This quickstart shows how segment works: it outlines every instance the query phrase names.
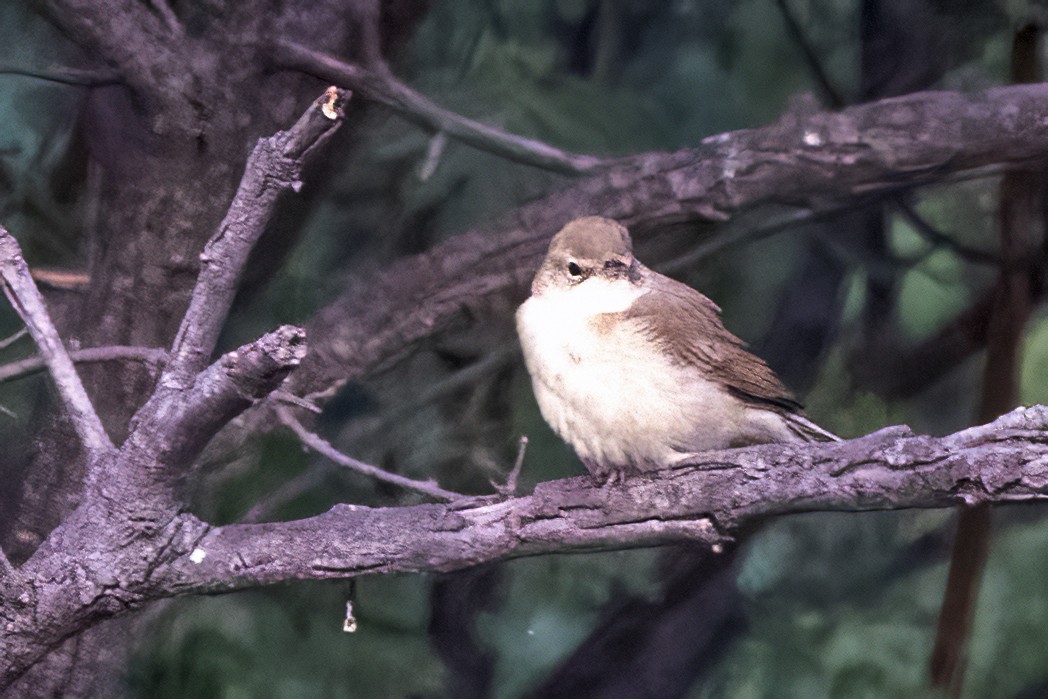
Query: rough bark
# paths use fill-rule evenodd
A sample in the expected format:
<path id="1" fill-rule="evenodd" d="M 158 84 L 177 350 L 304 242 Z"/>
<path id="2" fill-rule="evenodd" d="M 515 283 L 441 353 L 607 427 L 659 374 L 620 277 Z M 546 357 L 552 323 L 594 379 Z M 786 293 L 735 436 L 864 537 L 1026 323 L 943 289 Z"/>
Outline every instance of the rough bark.
<path id="1" fill-rule="evenodd" d="M 120 383 L 90 372 L 85 383 L 106 428 L 123 446 L 97 461 L 63 446 L 67 432 L 55 432 L 33 465 L 22 525 L 40 535 L 61 522 L 29 560 L 15 567 L 0 556 L 0 662 L 5 685 L 61 642 L 94 625 L 163 596 L 224 591 L 284 580 L 403 570 L 451 570 L 506 557 L 575 549 L 645 545 L 686 538 L 713 546 L 750 518 L 806 509 L 941 506 L 959 501 L 1042 499 L 1046 492 L 1043 409 L 1013 416 L 993 429 L 937 440 L 886 433 L 826 450 L 767 449 L 720 454 L 715 462 L 599 491 L 576 479 L 543 485 L 532 495 L 503 502 L 376 510 L 345 505 L 309 521 L 214 528 L 180 512 L 179 481 L 212 433 L 269 391 L 302 359 L 302 334 L 287 327 L 206 368 L 229 298 L 207 295 L 218 311 L 212 319 L 188 314 L 202 241 L 218 224 L 251 138 L 289 120 L 312 83 L 297 76 L 266 74 L 258 42 L 230 42 L 230 37 L 323 37 L 321 50 L 343 47 L 358 16 L 290 3 L 269 14 L 232 3 L 210 3 L 216 20 L 203 35 L 188 38 L 179 26 L 133 2 L 52 1 L 54 20 L 125 80 L 93 93 L 86 108 L 91 157 L 108 173 L 96 207 L 107 212 L 89 261 L 90 283 L 69 335 L 89 344 L 167 346 L 179 324 L 186 322 L 158 391 L 147 368 L 129 370 Z M 471 232 L 359 281 L 310 323 L 317 351 L 292 387 L 319 397 L 436 331 L 478 297 L 521 289 L 536 265 L 550 233 L 573 215 L 599 212 L 642 227 L 672 221 L 725 221 L 759 205 L 775 204 L 811 213 L 978 167 L 1032 163 L 1048 153 L 1048 134 L 1041 126 L 1048 111 L 1048 86 L 1026 86 L 968 97 L 953 93 L 926 93 L 825 114 L 789 115 L 773 126 L 714 137 L 692 150 L 627 158 L 563 191 L 511 213 L 489 230 Z M 96 464 L 83 501 L 77 497 L 91 462 Z M 352 8 L 365 14 L 375 6 L 363 1 Z M 215 286 L 235 288 L 235 274 Z M 118 136 L 129 148 L 112 147 Z"/>
<path id="2" fill-rule="evenodd" d="M 651 153 L 622 160 L 616 167 L 514 211 L 484 229 L 464 233 L 421 254 L 395 262 L 379 273 L 351 282 L 346 291 L 305 325 L 313 338 L 311 355 L 291 381 L 297 393 L 321 393 L 361 374 L 446 325 L 471 301 L 484 295 L 522 293 L 545 251 L 549 237 L 570 218 L 597 212 L 642 229 L 661 223 L 688 220 L 726 221 L 764 203 L 817 211 L 839 208 L 841 204 L 986 166 L 1022 164 L 1042 160 L 1048 152 L 1048 132 L 1037 125 L 1048 115 L 1048 85 L 1003 87 L 972 96 L 946 92 L 926 92 L 808 116 L 788 115 L 772 126 L 714 136 L 696 148 L 673 153 Z"/>
<path id="3" fill-rule="evenodd" d="M 889 428 L 860 439 L 829 445 L 770 445 L 708 453 L 691 464 L 601 488 L 582 477 L 541 483 L 532 494 L 500 501 L 472 499 L 456 503 L 387 508 L 338 505 L 323 515 L 296 521 L 214 527 L 182 512 L 144 529 L 90 510 L 62 526 L 26 564 L 0 578 L 0 616 L 6 632 L 0 640 L 0 682 L 8 684 L 59 642 L 95 624 L 158 599 L 185 594 L 212 594 L 295 580 L 345 578 L 366 574 L 454 570 L 519 556 L 652 545 L 677 541 L 697 542 L 717 550 L 740 527 L 767 516 L 821 510 L 871 510 L 1048 500 L 1048 408 L 1041 406 L 1011 412 L 995 422 L 941 438 L 913 435 L 905 428 Z"/>
<path id="4" fill-rule="evenodd" d="M 84 630 L 75 619 L 102 619 L 127 606 L 120 592 L 113 589 L 121 570 L 136 578 L 148 578 L 157 562 L 170 553 L 188 532 L 178 514 L 184 502 L 180 487 L 189 466 L 217 430 L 245 409 L 273 392 L 306 353 L 302 330 L 287 325 L 224 356 L 208 368 L 201 365 L 210 356 L 251 247 L 257 241 L 282 189 L 299 188 L 298 175 L 308 151 L 325 140 L 341 121 L 344 94 L 336 88 L 321 96 L 292 128 L 260 142 L 244 176 L 245 187 L 230 209 L 238 220 L 219 228 L 206 250 L 223 258 L 200 275 L 194 290 L 195 303 L 186 314 L 160 382 L 126 428 L 128 435 L 119 448 L 105 440 L 97 417 L 42 303 L 32 303 L 34 288 L 24 272 L 18 245 L 5 231 L 1 235 L 5 287 L 30 326 L 68 413 L 72 415 L 86 455 L 77 467 L 83 478 L 65 486 L 77 493 L 77 504 L 18 570 L 2 555 L 0 596 L 19 609 L 36 608 L 29 618 L 0 612 L 6 638 L 42 637 L 45 643 L 27 653 L 28 646 L 17 645 L 4 652 L 5 686 L 64 640 Z M 56 672 L 91 658 L 74 647 L 65 658 L 54 659 Z M 60 592 L 78 588 L 77 579 L 88 581 L 77 600 Z M 54 684 L 54 692 L 63 690 L 54 673 L 44 673 L 43 681 Z"/>

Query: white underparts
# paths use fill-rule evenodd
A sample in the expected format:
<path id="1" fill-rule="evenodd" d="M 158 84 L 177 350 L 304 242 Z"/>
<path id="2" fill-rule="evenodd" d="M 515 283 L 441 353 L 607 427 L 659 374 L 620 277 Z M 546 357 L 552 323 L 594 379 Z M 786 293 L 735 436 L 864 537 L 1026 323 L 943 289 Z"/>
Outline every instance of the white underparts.
<path id="1" fill-rule="evenodd" d="M 594 277 L 574 286 L 550 286 L 527 300 L 517 312 L 517 324 L 525 358 L 541 413 L 554 430 L 574 448 L 581 458 L 610 468 L 627 467 L 650 469 L 670 465 L 695 452 L 728 447 L 746 441 L 791 440 L 791 435 L 779 414 L 747 405 L 717 384 L 703 379 L 698 368 L 674 362 L 641 332 L 641 326 L 620 314 L 647 290 L 624 279 L 610 280 Z"/>

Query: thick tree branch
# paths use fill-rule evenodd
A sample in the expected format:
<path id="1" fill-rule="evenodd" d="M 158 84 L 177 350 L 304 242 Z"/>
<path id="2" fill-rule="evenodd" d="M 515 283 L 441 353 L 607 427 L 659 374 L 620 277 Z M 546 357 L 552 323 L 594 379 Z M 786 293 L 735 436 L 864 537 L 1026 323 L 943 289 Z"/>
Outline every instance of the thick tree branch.
<path id="1" fill-rule="evenodd" d="M 195 557 L 183 557 L 157 572 L 169 592 L 218 592 L 290 580 L 410 571 L 447 571 L 510 557 L 575 550 L 618 548 L 692 539 L 712 546 L 726 541 L 738 527 L 764 516 L 822 510 L 864 510 L 949 507 L 961 503 L 1048 500 L 1048 407 L 1015 410 L 995 422 L 941 438 L 914 435 L 906 428 L 889 428 L 860 439 L 829 445 L 771 445 L 708 453 L 691 465 L 627 481 L 620 487 L 596 488 L 584 477 L 539 484 L 533 494 L 496 503 L 432 505 L 379 509 L 340 504 L 321 516 L 293 522 L 233 525 L 213 529 L 197 543 Z"/>
<path id="2" fill-rule="evenodd" d="M 161 385 L 183 387 L 208 363 L 236 292 L 240 276 L 252 248 L 262 234 L 274 210 L 279 194 L 288 189 L 299 190 L 303 184 L 299 179 L 307 154 L 336 131 L 343 117 L 342 105 L 348 94 L 335 88 L 330 88 L 308 108 L 291 129 L 259 140 L 247 161 L 243 178 L 225 218 L 201 255 L 201 269 L 191 300 L 172 348 L 171 358 L 161 379 Z"/>
<path id="3" fill-rule="evenodd" d="M 176 514 L 183 504 L 172 491 L 188 463 L 220 427 L 242 410 L 273 391 L 306 353 L 301 329 L 285 326 L 224 356 L 199 375 L 190 391 L 158 391 L 136 415 L 133 432 L 101 472 L 93 470 L 81 503 L 50 535 L 22 566 L 0 579 L 0 690 L 58 643 L 101 620 L 127 610 L 139 594 L 125 595 L 125 584 L 144 584 L 161 563 L 187 553 L 208 527 L 193 518 Z"/>
<path id="4" fill-rule="evenodd" d="M 275 44 L 277 65 L 303 72 L 358 91 L 368 98 L 389 106 L 411 122 L 510 160 L 566 174 L 586 174 L 608 167 L 614 162 L 587 155 L 566 152 L 539 141 L 512 134 L 444 109 L 395 78 L 382 62 L 371 68 L 345 62 L 333 56 L 290 41 L 278 40 Z"/>
<path id="5" fill-rule="evenodd" d="M 623 161 L 611 171 L 587 178 L 574 186 L 521 207 L 488 228 L 459 235 L 422 254 L 396 261 L 370 277 L 356 280 L 308 324 L 313 351 L 292 380 L 293 389 L 303 394 L 327 391 L 444 327 L 466 304 L 480 297 L 523 290 L 541 259 L 549 237 L 572 217 L 597 213 L 634 225 L 648 226 L 662 222 L 727 220 L 760 205 L 775 203 L 802 211 L 831 209 L 859 197 L 869 197 L 978 168 L 1029 163 L 1048 157 L 1048 130 L 1039 126 L 1048 114 L 1048 84 L 1003 87 L 972 96 L 948 92 L 919 93 L 805 117 L 790 114 L 771 126 L 713 136 L 695 148 L 674 153 L 649 153 Z"/>
<path id="6" fill-rule="evenodd" d="M 114 448 L 100 421 L 48 312 L 44 300 L 32 279 L 17 241 L 0 225 L 0 273 L 5 294 L 31 334 L 53 379 L 74 427 L 84 446 L 95 460 Z"/>
<path id="7" fill-rule="evenodd" d="M 178 504 L 173 491 L 192 461 L 219 429 L 234 417 L 275 390 L 306 354 L 305 335 L 300 328 L 284 326 L 243 347 L 228 353 L 195 377 L 193 382 L 185 391 L 159 388 L 134 417 L 131 432 L 113 463 L 108 466 L 103 478 L 92 481 L 92 493 L 117 503 L 127 503 L 131 507 L 141 507 L 143 502 L 163 510 Z"/>
<path id="8" fill-rule="evenodd" d="M 856 440 L 825 445 L 768 445 L 704 454 L 692 464 L 598 489 L 584 476 L 540 484 L 532 494 L 501 501 L 478 499 L 457 503 L 379 509 L 341 504 L 323 515 L 296 521 L 211 527 L 183 513 L 161 523 L 151 536 L 125 537 L 75 558 L 38 554 L 0 584 L 0 616 L 9 631 L 0 636 L 0 688 L 61 640 L 103 620 L 156 599 L 183 594 L 217 593 L 293 580 L 355 577 L 362 574 L 453 570 L 512 557 L 559 552 L 635 547 L 685 540 L 716 546 L 730 539 L 736 529 L 766 516 L 822 510 L 860 510 L 949 507 L 959 503 L 1048 501 L 1048 407 L 1019 409 L 989 424 L 940 438 L 913 435 L 907 428 L 890 428 Z M 76 531 L 57 534 L 59 542 Z"/>
<path id="9" fill-rule="evenodd" d="M 119 74 L 152 108 L 158 128 L 164 132 L 193 130 L 199 127 L 200 82 L 183 36 L 173 31 L 163 19 L 150 12 L 146 5 L 135 0 L 110 0 L 100 3 L 89 0 L 46 0 L 44 5 L 53 22 L 76 41 L 114 67 Z"/>

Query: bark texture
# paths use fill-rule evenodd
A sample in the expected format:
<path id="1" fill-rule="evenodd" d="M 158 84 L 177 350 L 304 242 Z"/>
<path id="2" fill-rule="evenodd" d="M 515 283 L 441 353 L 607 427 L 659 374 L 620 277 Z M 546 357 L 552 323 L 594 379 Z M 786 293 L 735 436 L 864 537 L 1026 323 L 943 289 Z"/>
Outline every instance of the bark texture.
<path id="1" fill-rule="evenodd" d="M 508 499 L 479 498 L 450 503 L 381 509 L 339 504 L 323 515 L 297 521 L 213 527 L 186 513 L 173 513 L 145 528 L 90 508 L 59 529 L 32 559 L 0 580 L 0 616 L 6 632 L 0 640 L 2 682 L 10 683 L 57 643 L 101 621 L 162 598 L 186 594 L 211 594 L 294 580 L 344 578 L 366 574 L 455 570 L 519 556 L 652 545 L 681 541 L 698 542 L 717 550 L 740 527 L 767 516 L 821 510 L 859 510 L 948 507 L 960 504 L 1048 501 L 1048 408 L 1040 406 L 1011 412 L 992 423 L 940 438 L 913 435 L 907 428 L 889 428 L 860 439 L 826 445 L 772 445 L 713 452 L 685 466 L 599 488 L 583 477 L 541 483 L 532 494 Z"/>

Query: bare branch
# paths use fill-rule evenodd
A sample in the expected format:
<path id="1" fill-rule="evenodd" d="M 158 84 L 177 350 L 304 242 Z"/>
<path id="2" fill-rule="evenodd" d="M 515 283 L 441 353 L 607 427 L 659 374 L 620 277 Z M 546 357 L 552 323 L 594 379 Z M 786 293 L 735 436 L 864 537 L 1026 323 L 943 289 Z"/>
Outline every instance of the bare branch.
<path id="1" fill-rule="evenodd" d="M 191 463 L 215 433 L 234 417 L 275 390 L 306 354 L 305 333 L 297 327 L 283 326 L 253 342 L 227 353 L 195 377 L 188 390 L 159 388 L 133 418 L 131 433 L 121 447 L 118 458 L 107 468 L 102 481 L 95 475 L 92 493 L 104 493 L 113 501 L 120 501 L 119 492 L 132 492 L 143 502 L 155 501 L 166 507 L 176 505 L 173 490 Z"/>
<path id="2" fill-rule="evenodd" d="M 0 350 L 3 350 L 9 347 L 28 334 L 28 328 L 23 327 L 12 335 L 0 341 Z"/>
<path id="3" fill-rule="evenodd" d="M 161 379 L 161 385 L 185 387 L 208 362 L 235 295 L 241 273 L 252 248 L 263 232 L 274 210 L 279 194 L 288 188 L 298 192 L 302 185 L 299 178 L 306 157 L 310 150 L 331 136 L 343 120 L 342 105 L 348 94 L 335 88 L 330 88 L 308 108 L 291 129 L 259 140 L 247 162 L 242 180 L 225 218 L 201 255 L 201 270 L 187 311 L 175 340 L 170 361 Z"/>
<path id="4" fill-rule="evenodd" d="M 0 270 L 5 294 L 33 337 L 49 370 L 75 429 L 88 452 L 97 457 L 114 449 L 88 396 L 47 310 L 44 300 L 32 279 L 17 241 L 0 225 Z"/>
<path id="5" fill-rule="evenodd" d="M 277 390 L 270 395 L 270 399 L 283 403 L 301 408 L 318 415 L 323 413 L 323 409 L 315 403 L 285 391 Z"/>
<path id="6" fill-rule="evenodd" d="M 1048 501 L 1048 407 L 1018 409 L 992 423 L 940 438 L 913 435 L 907 428 L 889 428 L 853 441 L 823 445 L 768 445 L 707 453 L 690 465 L 624 481 L 620 486 L 596 488 L 584 477 L 538 484 L 533 494 L 496 503 L 487 501 L 377 509 L 342 504 L 314 518 L 290 522 L 216 527 L 198 542 L 196 563 L 185 556 L 156 573 L 167 593 L 216 592 L 298 579 L 351 577 L 359 574 L 452 570 L 511 557 L 575 550 L 607 549 L 688 540 L 722 545 L 738 527 L 770 515 L 823 510 L 865 510 L 949 507 L 961 503 Z"/>
<path id="7" fill-rule="evenodd" d="M 382 67 L 374 70 L 343 61 L 333 56 L 290 41 L 275 41 L 276 60 L 279 65 L 306 73 L 360 92 L 366 97 L 391 107 L 411 122 L 507 159 L 557 172 L 576 175 L 596 172 L 616 162 L 587 155 L 569 153 L 535 140 L 515 135 L 444 109 L 398 80 Z"/>
<path id="8" fill-rule="evenodd" d="M 850 442 L 800 445 L 773 444 L 703 454 L 692 464 L 597 488 L 584 476 L 539 484 L 532 494 L 497 502 L 489 498 L 391 508 L 338 505 L 325 514 L 297 521 L 231 525 L 214 528 L 184 513 L 165 519 L 151 536 L 121 537 L 110 548 L 92 551 L 88 570 L 77 557 L 36 553 L 17 573 L 37 582 L 28 601 L 0 596 L 0 611 L 10 632 L 0 635 L 0 687 L 10 682 L 58 642 L 96 623 L 153 600 L 185 594 L 217 593 L 293 580 L 347 578 L 370 573 L 448 571 L 524 555 L 645 546 L 685 540 L 721 547 L 739 529 L 767 516 L 818 510 L 860 510 L 949 507 L 959 503 L 1048 501 L 1048 407 L 1015 410 L 994 422 L 941 438 L 914 435 L 906 428 L 890 428 Z"/>
<path id="9" fill-rule="evenodd" d="M 163 349 L 129 346 L 104 346 L 70 351 L 67 353 L 74 363 L 89 363 L 115 361 L 138 361 L 160 366 L 166 361 L 167 351 Z M 41 357 L 31 357 L 0 366 L 0 384 L 29 376 L 46 368 L 45 360 Z"/>
<path id="10" fill-rule="evenodd" d="M 98 87 L 120 83 L 120 76 L 112 71 L 74 68 L 68 67 L 53 67 L 46 69 L 36 69 L 14 65 L 0 65 L 0 74 L 17 75 L 63 84 L 92 87 Z"/>
<path id="11" fill-rule="evenodd" d="M 812 77 L 819 87 L 830 106 L 836 108 L 840 108 L 846 104 L 846 100 L 841 93 L 835 86 L 826 71 L 814 48 L 808 40 L 800 23 L 788 5 L 788 0 L 775 0 L 785 24 L 789 35 L 801 53 Z"/>
<path id="12" fill-rule="evenodd" d="M 1048 85 L 1009 86 L 970 96 L 948 92 L 924 92 L 805 117 L 792 115 L 763 128 L 728 133 L 706 139 L 699 147 L 671 154 L 650 153 L 621 162 L 614 170 L 584 179 L 576 185 L 523 206 L 487 228 L 464 233 L 416 256 L 400 259 L 368 278 L 353 280 L 343 294 L 317 314 L 307 326 L 312 339 L 312 353 L 290 382 L 299 395 L 326 392 L 442 328 L 465 307 L 480 297 L 518 292 L 526 287 L 544 253 L 549 237 L 570 218 L 597 213 L 645 228 L 670 223 L 730 220 L 759 206 L 775 203 L 788 207 L 780 219 L 789 221 L 792 208 L 798 221 L 854 201 L 972 171 L 982 174 L 987 166 L 1024 164 L 1043 159 L 1048 151 L 1048 130 L 1036 128 L 1040 113 L 1048 109 Z"/>
<path id="13" fill-rule="evenodd" d="M 990 265 L 998 265 L 1001 261 L 1000 256 L 994 253 L 967 246 L 940 231 L 926 221 L 905 198 L 900 196 L 893 198 L 892 202 L 910 223 L 918 234 L 936 247 L 942 247 L 952 252 L 962 259 L 973 264 Z"/>
<path id="14" fill-rule="evenodd" d="M 519 477 L 522 469 L 529 439 L 526 435 L 522 435 L 519 440 L 518 447 L 518 451 L 512 468 L 504 485 L 497 485 L 493 484 L 500 495 L 507 496 L 511 496 L 516 495 Z"/>
<path id="15" fill-rule="evenodd" d="M 463 498 L 463 495 L 441 488 L 431 481 L 419 481 L 395 474 L 358 460 L 342 453 L 321 437 L 307 430 L 291 413 L 287 408 L 279 407 L 276 412 L 282 423 L 290 429 L 304 445 L 339 465 L 374 479 L 427 495 L 442 501 L 452 501 Z"/>
<path id="16" fill-rule="evenodd" d="M 195 109 L 193 102 L 199 83 L 182 37 L 172 30 L 165 18 L 153 12 L 140 0 L 110 0 L 100 3 L 83 0 L 45 0 L 43 5 L 52 21 L 69 36 L 116 68 L 123 80 L 162 113 L 165 128 L 185 129 L 194 123 Z"/>

